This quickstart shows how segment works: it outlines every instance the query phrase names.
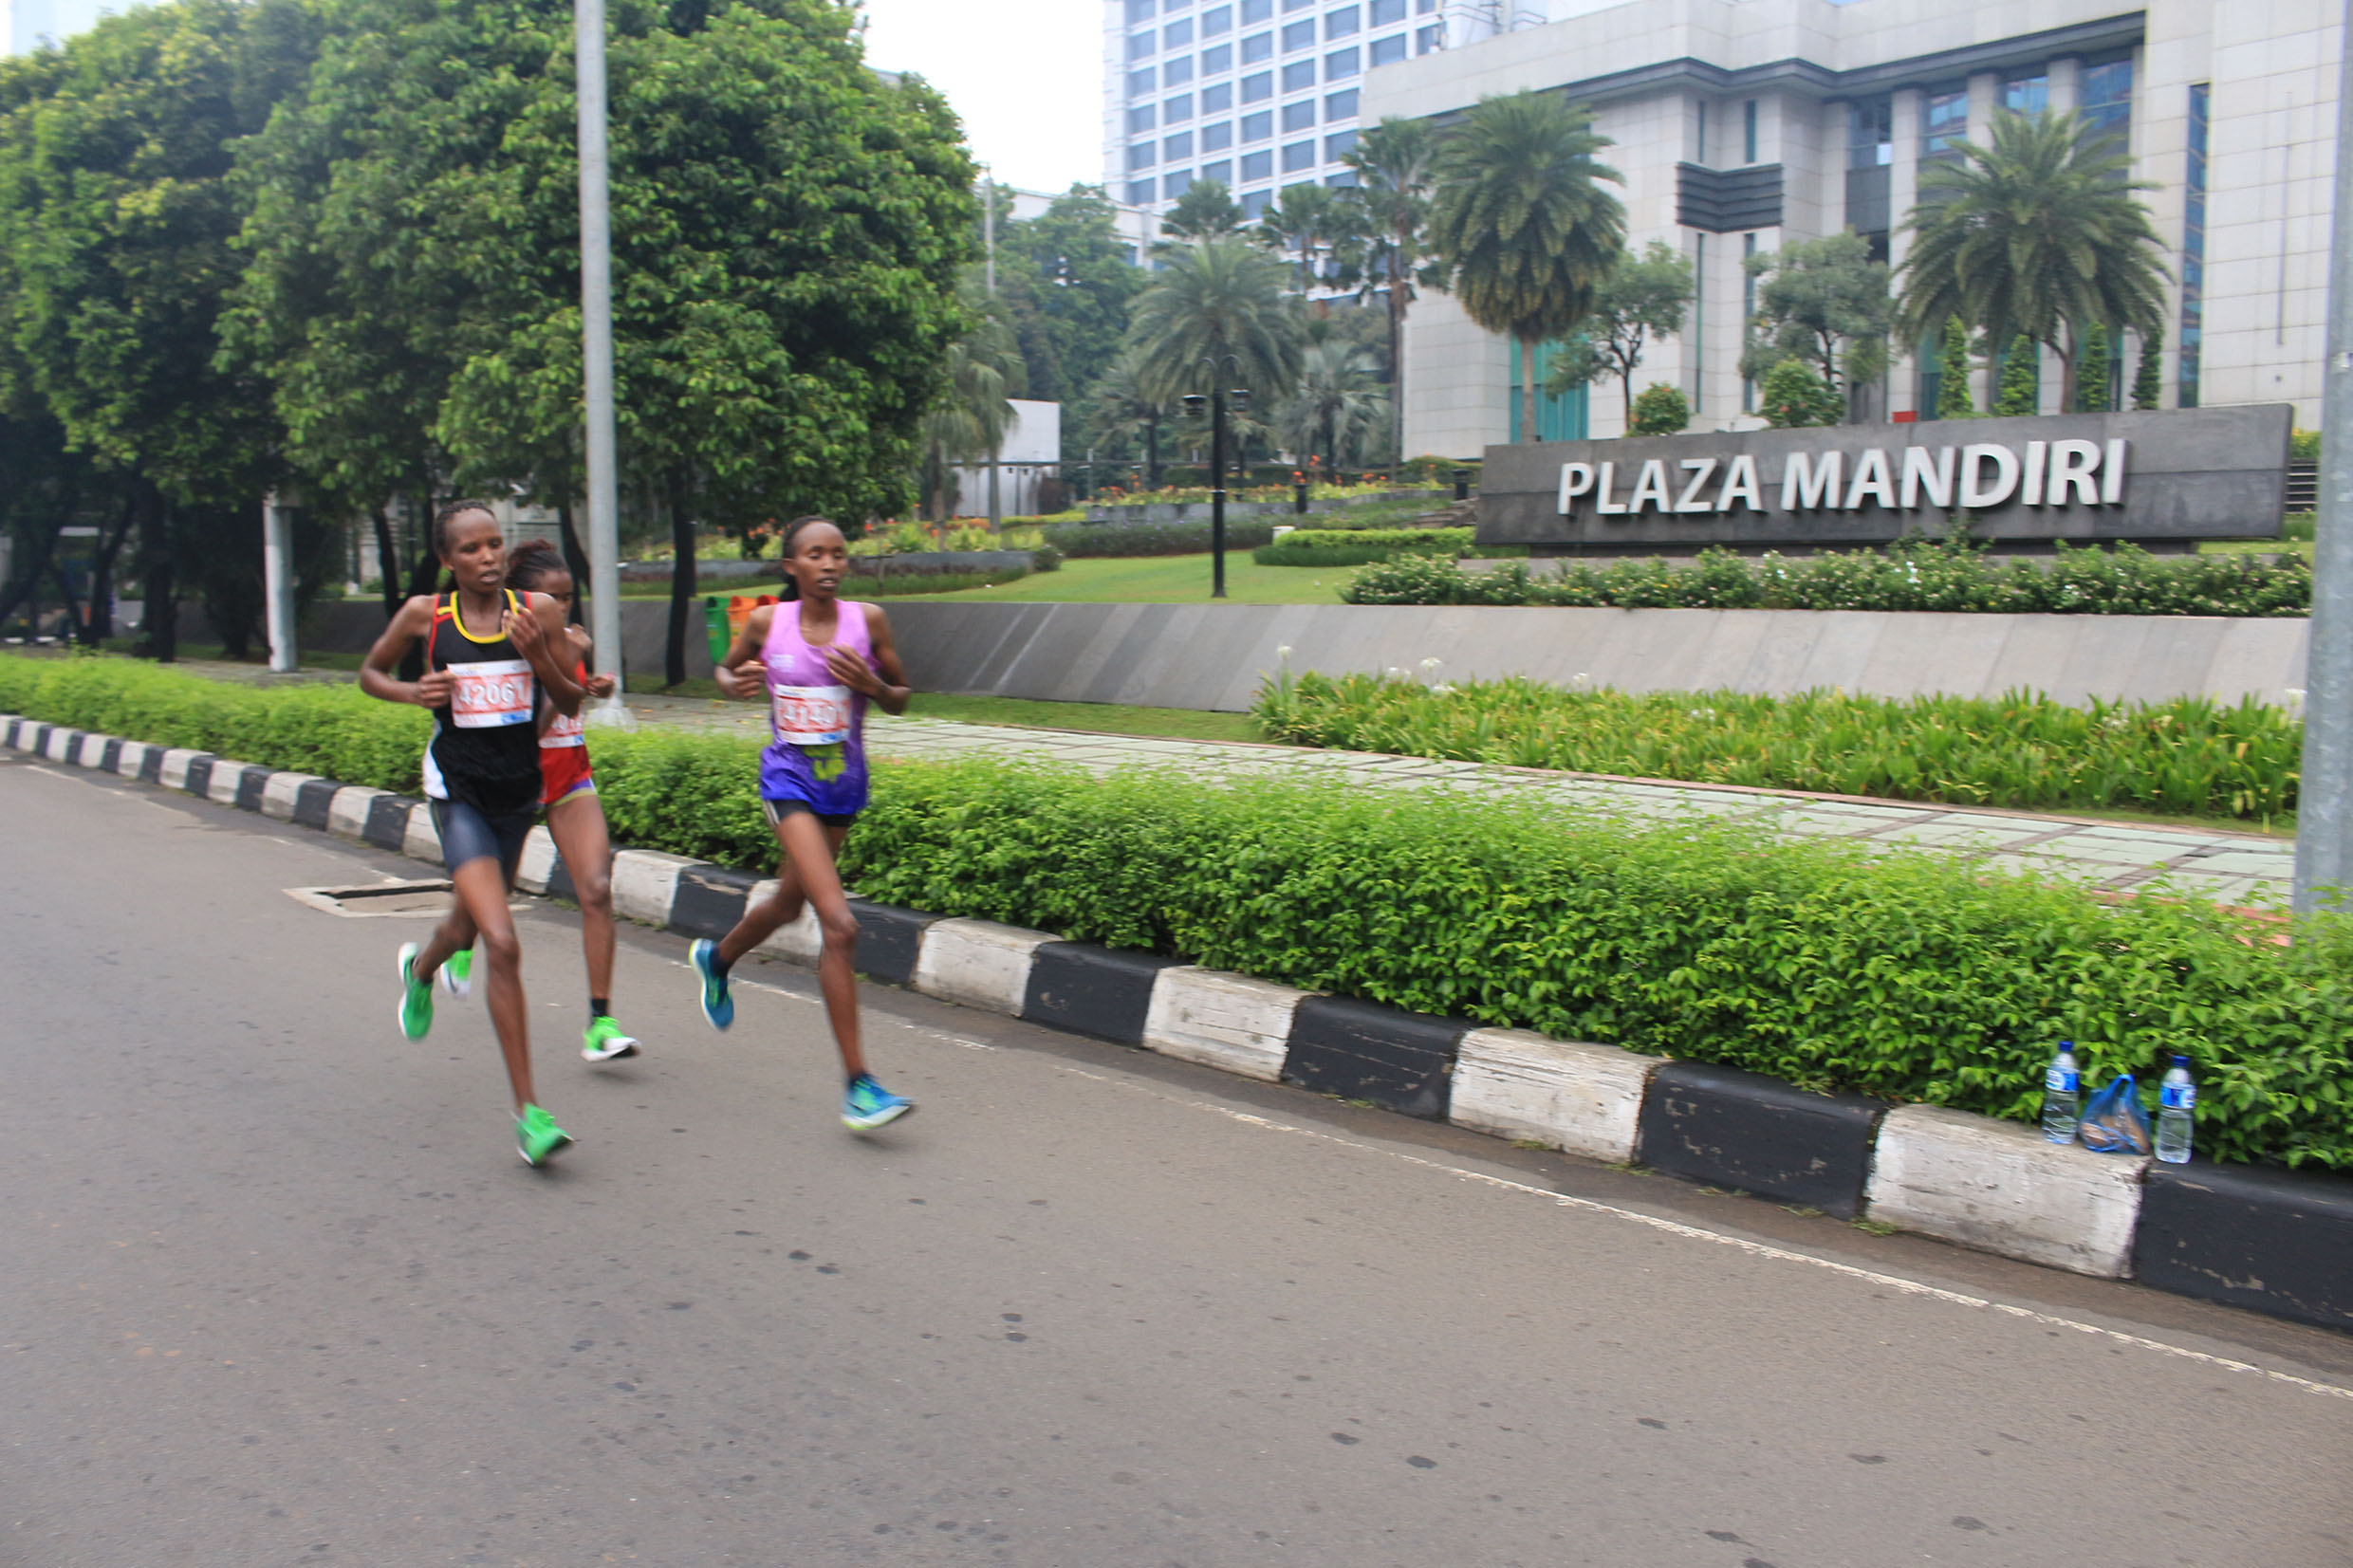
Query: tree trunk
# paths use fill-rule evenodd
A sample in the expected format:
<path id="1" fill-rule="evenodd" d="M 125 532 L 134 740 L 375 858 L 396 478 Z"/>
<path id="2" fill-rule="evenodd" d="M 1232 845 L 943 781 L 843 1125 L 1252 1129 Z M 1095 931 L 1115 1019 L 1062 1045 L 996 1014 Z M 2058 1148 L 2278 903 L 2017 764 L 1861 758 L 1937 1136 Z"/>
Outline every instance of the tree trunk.
<path id="1" fill-rule="evenodd" d="M 2081 356 L 2081 345 L 2070 326 L 2065 343 L 2054 341 L 2051 346 L 2062 361 L 2062 394 L 2058 414 L 2075 413 L 2079 390 L 2079 362 Z"/>
<path id="2" fill-rule="evenodd" d="M 440 562 L 435 549 L 431 525 L 434 507 L 431 493 L 429 489 L 413 494 L 411 501 L 412 513 L 416 520 L 419 553 L 412 567 L 405 597 L 435 596 L 439 592 Z M 398 669 L 398 679 L 414 682 L 424 674 L 424 641 L 420 639 L 412 644 Z"/>
<path id="3" fill-rule="evenodd" d="M 401 603 L 399 559 L 387 512 L 380 502 L 371 508 L 378 557 L 380 595 L 383 600 L 387 622 L 398 613 Z"/>
<path id="4" fill-rule="evenodd" d="M 1628 366 L 1621 371 L 1621 377 L 1623 415 L 1622 434 L 1633 434 L 1633 428 L 1631 381 L 1632 368 Z"/>
<path id="5" fill-rule="evenodd" d="M 1392 479 L 1400 473 L 1406 457 L 1403 436 L 1404 419 L 1403 329 L 1405 314 L 1404 282 L 1401 270 L 1401 233 L 1400 246 L 1393 250 L 1391 259 L 1390 317 L 1391 354 L 1390 378 L 1392 404 Z"/>
<path id="6" fill-rule="evenodd" d="M 132 508 L 126 501 L 120 520 L 112 533 L 102 538 L 100 548 L 95 556 L 90 589 L 87 645 L 95 647 L 113 635 L 114 567 L 133 520 Z"/>
<path id="7" fill-rule="evenodd" d="M 672 467 L 665 478 L 674 556 L 665 655 L 665 685 L 675 687 L 686 680 L 685 638 L 696 583 L 694 528 L 687 504 L 687 473 L 682 467 Z"/>
<path id="8" fill-rule="evenodd" d="M 584 624 L 584 606 L 590 581 L 591 563 L 578 537 L 569 497 L 559 499 L 558 507 L 561 544 L 567 567 L 573 578 L 574 589 L 570 619 L 573 624 Z"/>
<path id="9" fill-rule="evenodd" d="M 86 626 L 83 619 L 80 605 L 73 595 L 65 563 L 53 557 L 50 563 L 51 574 L 65 607 L 66 618 L 65 635 L 68 639 L 85 646 L 89 645 Z"/>
<path id="10" fill-rule="evenodd" d="M 1521 438 L 1523 442 L 1533 443 L 1540 439 L 1539 420 L 1535 397 L 1534 363 L 1537 345 L 1535 338 L 1527 337 L 1522 339 L 1521 369 L 1522 394 L 1521 415 Z"/>
<path id="11" fill-rule="evenodd" d="M 1146 464 L 1148 488 L 1158 489 L 1160 482 L 1160 465 L 1158 452 L 1158 415 L 1151 415 L 1146 416 L 1145 427 L 1147 452 Z"/>
<path id="12" fill-rule="evenodd" d="M 37 635 L 37 594 L 40 578 L 48 570 L 57 536 L 57 529 L 53 527 L 38 537 L 37 553 L 27 570 L 10 583 L 0 583 L 0 623 L 4 623 L 21 605 L 29 605 L 30 635 Z M 68 509 L 61 515 L 59 526 L 63 526 L 63 517 L 72 515 Z"/>
<path id="13" fill-rule="evenodd" d="M 176 588 L 170 535 L 172 507 L 156 485 L 142 478 L 133 480 L 134 504 L 139 515 L 144 581 L 141 634 L 137 651 L 142 656 L 169 663 L 176 658 Z"/>

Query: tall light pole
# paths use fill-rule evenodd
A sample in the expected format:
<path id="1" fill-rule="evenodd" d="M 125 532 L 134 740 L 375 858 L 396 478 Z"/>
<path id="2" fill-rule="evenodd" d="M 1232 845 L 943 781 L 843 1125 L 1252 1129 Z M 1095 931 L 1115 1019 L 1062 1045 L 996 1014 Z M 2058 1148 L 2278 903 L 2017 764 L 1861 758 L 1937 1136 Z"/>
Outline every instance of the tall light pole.
<path id="1" fill-rule="evenodd" d="M 2323 398 L 2323 434 L 2307 665 L 2293 903 L 2298 915 L 2341 901 L 2337 890 L 2353 889 L 2353 116 L 2346 100 L 2353 91 L 2353 0 L 2347 0 L 2339 100 L 2326 351 Z"/>
<path id="2" fill-rule="evenodd" d="M 590 627 L 597 673 L 613 676 L 616 690 L 595 717 L 606 722 L 623 722 L 621 629 L 618 574 L 618 500 L 612 337 L 605 27 L 602 0 L 574 0 L 578 129 L 587 532 L 590 576 Z"/>
<path id="3" fill-rule="evenodd" d="M 993 311 L 996 293 L 996 257 L 994 221 L 994 192 L 992 168 L 984 164 L 984 224 L 986 292 Z M 988 522 L 991 530 L 1000 529 L 1002 523 L 1000 492 L 1001 440 L 991 445 L 987 480 Z"/>
<path id="4" fill-rule="evenodd" d="M 1234 379 L 1240 379 L 1238 358 L 1230 354 L 1220 358 L 1204 358 L 1203 364 L 1208 367 L 1212 390 L 1208 395 L 1186 395 L 1180 399 L 1188 415 L 1197 418 L 1206 404 L 1212 422 L 1211 496 L 1212 500 L 1213 599 L 1226 599 L 1225 569 L 1225 510 L 1227 495 L 1225 485 L 1225 417 L 1229 408 L 1237 413 L 1247 411 L 1250 394 L 1246 387 L 1221 391 L 1215 386 L 1225 366 L 1232 367 Z"/>

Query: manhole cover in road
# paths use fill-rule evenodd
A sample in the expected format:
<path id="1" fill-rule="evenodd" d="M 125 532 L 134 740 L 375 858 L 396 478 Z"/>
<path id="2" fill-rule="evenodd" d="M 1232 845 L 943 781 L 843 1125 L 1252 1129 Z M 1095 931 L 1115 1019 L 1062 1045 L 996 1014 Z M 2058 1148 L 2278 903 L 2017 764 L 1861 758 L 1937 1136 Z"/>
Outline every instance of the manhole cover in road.
<path id="1" fill-rule="evenodd" d="M 340 915 L 358 917 L 393 916 L 441 916 L 449 908 L 452 883 L 446 879 L 398 880 L 359 886 L 286 889 L 288 895 L 306 906 Z"/>

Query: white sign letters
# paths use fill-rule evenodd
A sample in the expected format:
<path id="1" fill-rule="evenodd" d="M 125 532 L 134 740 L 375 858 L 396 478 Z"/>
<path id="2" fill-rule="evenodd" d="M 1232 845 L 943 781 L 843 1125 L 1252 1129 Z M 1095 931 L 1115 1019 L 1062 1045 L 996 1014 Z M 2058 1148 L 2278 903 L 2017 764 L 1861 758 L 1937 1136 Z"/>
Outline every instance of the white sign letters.
<path id="1" fill-rule="evenodd" d="M 1857 454 L 1850 472 L 1845 450 L 1789 452 L 1779 477 L 1779 509 L 1786 512 L 1992 508 L 2012 504 L 2029 507 L 2119 506 L 2123 503 L 2129 442 L 2117 437 L 2103 443 L 2080 439 L 1931 447 L 1868 448 Z M 1579 500 L 1589 498 L 1595 515 L 1609 517 L 1767 510 L 1756 456 L 1743 453 L 1729 460 L 1705 456 L 1679 459 L 1680 483 L 1671 481 L 1666 459 L 1643 459 L 1628 489 L 1614 461 L 1563 463 L 1559 474 L 1557 512 L 1570 518 Z"/>

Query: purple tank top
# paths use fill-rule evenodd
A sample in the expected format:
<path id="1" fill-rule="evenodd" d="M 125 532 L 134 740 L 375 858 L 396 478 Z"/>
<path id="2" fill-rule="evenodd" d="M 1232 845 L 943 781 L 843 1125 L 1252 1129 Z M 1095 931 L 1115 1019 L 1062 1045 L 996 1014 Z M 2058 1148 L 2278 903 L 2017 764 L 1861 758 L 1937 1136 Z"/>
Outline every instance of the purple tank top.
<path id="1" fill-rule="evenodd" d="M 771 742 L 762 754 L 760 793 L 769 801 L 798 800 L 821 815 L 851 815 L 865 806 L 869 783 L 862 731 L 868 698 L 840 683 L 825 664 L 825 647 L 835 646 L 874 667 L 866 604 L 841 600 L 832 643 L 813 647 L 802 636 L 802 602 L 795 600 L 777 604 L 760 657 L 769 692 Z"/>

